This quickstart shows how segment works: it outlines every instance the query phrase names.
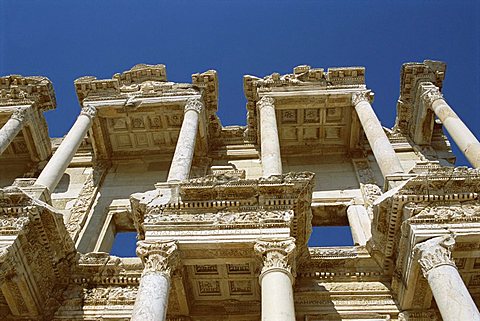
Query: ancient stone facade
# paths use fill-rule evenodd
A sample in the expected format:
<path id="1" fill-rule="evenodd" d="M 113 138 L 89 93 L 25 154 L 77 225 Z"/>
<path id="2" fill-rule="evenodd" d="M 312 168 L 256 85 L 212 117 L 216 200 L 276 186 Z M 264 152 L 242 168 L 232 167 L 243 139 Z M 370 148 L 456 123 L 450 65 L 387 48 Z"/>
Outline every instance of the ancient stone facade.
<path id="1" fill-rule="evenodd" d="M 246 126 L 222 126 L 218 114 L 218 82 L 215 70 L 192 75 L 192 83 L 168 82 L 165 65 L 138 65 L 107 80 L 84 76 L 74 82 L 81 109 L 75 123 L 63 139 L 49 139 L 43 112 L 56 107 L 53 85 L 44 77 L 1 76 L 0 81 L 0 320 L 171 320 L 209 321 L 432 320 L 479 320 L 480 278 L 480 143 L 447 103 L 441 92 L 446 69 L 444 62 L 428 61 L 403 64 L 395 127 L 383 128 L 372 107 L 374 94 L 366 85 L 364 67 L 318 69 L 300 65 L 287 75 L 274 74 L 262 78 L 244 76 L 247 116 Z M 355 245 L 333 247 L 308 246 L 312 230 L 322 226 L 349 226 Z M 130 231 L 137 233 L 137 257 L 119 257 L 108 254 L 117 234 Z M 457 167 L 444 131 L 448 131 L 473 167 Z"/>

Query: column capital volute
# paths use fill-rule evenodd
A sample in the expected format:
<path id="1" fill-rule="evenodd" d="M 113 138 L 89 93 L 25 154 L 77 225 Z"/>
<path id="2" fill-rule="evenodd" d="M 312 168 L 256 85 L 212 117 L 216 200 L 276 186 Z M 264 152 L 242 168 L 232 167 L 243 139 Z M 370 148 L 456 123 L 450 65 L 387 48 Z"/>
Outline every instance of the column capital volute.
<path id="1" fill-rule="evenodd" d="M 167 277 L 170 277 L 171 273 L 173 272 L 179 263 L 179 257 L 177 241 L 138 241 L 136 252 L 144 264 L 144 269 L 142 275 L 153 273 L 157 273 L 162 274 Z"/>
<path id="2" fill-rule="evenodd" d="M 413 250 L 413 254 L 414 258 L 418 260 L 423 274 L 426 278 L 428 274 L 432 269 L 444 265 L 449 265 L 455 267 L 457 267 L 451 257 L 452 251 L 455 244 L 455 240 L 453 235 L 444 235 L 427 240 L 416 245 Z"/>
<path id="3" fill-rule="evenodd" d="M 97 112 L 97 108 L 90 104 L 86 104 L 82 107 L 80 115 L 84 115 L 88 117 L 92 120 L 96 117 Z"/>
<path id="4" fill-rule="evenodd" d="M 430 83 L 427 83 L 426 85 L 422 85 L 426 83 L 422 83 L 421 85 L 420 83 L 420 88 L 422 88 L 421 98 L 425 107 L 431 108 L 434 101 L 441 99 L 444 99 L 443 95 L 440 91 L 438 87 Z"/>
<path id="5" fill-rule="evenodd" d="M 30 114 L 29 114 L 32 108 L 28 106 L 26 107 L 18 107 L 13 110 L 13 112 L 10 117 L 12 118 L 10 119 L 14 119 L 21 123 L 23 123 L 27 121 Z"/>
<path id="6" fill-rule="evenodd" d="M 364 91 L 353 92 L 352 94 L 351 101 L 353 106 L 355 106 L 361 102 L 365 101 L 366 102 L 371 103 L 369 104 L 373 103 L 374 97 L 374 93 L 370 90 L 362 90 Z"/>
<path id="7" fill-rule="evenodd" d="M 291 279 L 293 284 L 293 274 L 292 270 L 294 265 L 295 249 L 296 249 L 295 238 L 291 237 L 286 238 L 276 238 L 260 239 L 256 240 L 254 247 L 255 252 L 262 258 L 263 265 L 260 276 L 260 280 L 267 273 L 274 271 L 280 271 L 287 274 Z"/>
<path id="8" fill-rule="evenodd" d="M 268 96 L 263 96 L 257 103 L 258 108 L 261 109 L 265 107 L 270 107 L 274 108 L 275 100 L 273 97 L 266 95 Z"/>
<path id="9" fill-rule="evenodd" d="M 198 113 L 200 113 L 202 110 L 204 106 L 204 105 L 200 99 L 198 98 L 189 98 L 186 103 L 184 110 L 184 112 L 186 112 L 192 110 Z"/>

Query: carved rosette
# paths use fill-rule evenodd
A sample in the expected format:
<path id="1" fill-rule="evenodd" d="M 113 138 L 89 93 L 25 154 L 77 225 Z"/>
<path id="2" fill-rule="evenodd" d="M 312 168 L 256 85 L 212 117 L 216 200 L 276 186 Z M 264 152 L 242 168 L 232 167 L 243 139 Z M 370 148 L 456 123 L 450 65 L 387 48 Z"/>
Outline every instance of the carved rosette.
<path id="1" fill-rule="evenodd" d="M 295 238 L 291 237 L 280 239 L 261 239 L 257 240 L 254 246 L 254 250 L 262 257 L 263 267 L 261 272 L 260 279 L 268 272 L 276 271 L 280 271 L 287 274 L 292 278 L 293 263 L 295 251 Z"/>
<path id="2" fill-rule="evenodd" d="M 179 257 L 177 243 L 176 241 L 139 241 L 137 244 L 137 248 L 136 253 L 141 259 L 144 265 L 142 276 L 151 273 L 162 274 L 169 279 L 171 272 L 175 269 L 179 262 Z"/>
<path id="3" fill-rule="evenodd" d="M 191 98 L 189 99 L 188 99 L 186 104 L 185 107 L 184 112 L 186 112 L 190 110 L 192 110 L 198 113 L 200 113 L 201 112 L 203 108 L 203 104 L 200 99 L 196 98 Z"/>
<path id="4" fill-rule="evenodd" d="M 369 90 L 365 91 L 361 91 L 352 93 L 352 105 L 355 106 L 361 102 L 366 101 L 364 102 L 373 103 L 374 93 Z"/>
<path id="5" fill-rule="evenodd" d="M 94 105 L 87 104 L 82 107 L 80 115 L 84 115 L 89 117 L 92 121 L 94 117 L 95 118 L 97 111 L 96 107 L 92 106 Z"/>
<path id="6" fill-rule="evenodd" d="M 422 93 L 421 97 L 425 106 L 431 108 L 433 102 L 439 99 L 443 99 L 443 96 L 438 87 L 434 86 L 431 86 L 426 89 L 424 93 Z"/>
<path id="7" fill-rule="evenodd" d="M 425 279 L 430 271 L 435 268 L 442 265 L 448 265 L 452 266 L 456 268 L 455 264 L 451 257 L 451 253 L 452 249 L 455 244 L 455 238 L 451 235 L 446 235 L 444 236 L 436 237 L 423 242 L 418 244 L 414 247 L 413 254 L 418 261 L 421 267 Z"/>
<path id="8" fill-rule="evenodd" d="M 27 120 L 28 114 L 29 110 L 30 112 L 30 107 L 25 108 L 21 108 L 19 107 L 14 110 L 11 116 L 11 119 L 14 119 L 21 123 L 23 123 Z"/>
<path id="9" fill-rule="evenodd" d="M 257 105 L 259 109 L 261 109 L 265 107 L 269 107 L 274 108 L 274 104 L 275 102 L 274 98 L 273 98 L 269 96 L 264 96 L 258 101 Z"/>

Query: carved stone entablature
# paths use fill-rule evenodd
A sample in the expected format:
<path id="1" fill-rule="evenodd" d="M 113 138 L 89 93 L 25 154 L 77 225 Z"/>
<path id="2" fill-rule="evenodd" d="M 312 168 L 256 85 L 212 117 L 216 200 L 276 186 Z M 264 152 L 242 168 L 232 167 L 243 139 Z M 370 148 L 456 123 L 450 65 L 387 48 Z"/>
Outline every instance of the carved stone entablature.
<path id="1" fill-rule="evenodd" d="M 43 111 L 55 109 L 56 105 L 56 101 L 53 87 L 51 81 L 47 78 L 38 76 L 26 77 L 18 75 L 11 75 L 9 76 L 0 77 L 0 106 L 25 105 L 31 105 Z"/>
<path id="2" fill-rule="evenodd" d="M 139 283 L 143 266 L 140 260 L 125 264 L 122 259 L 104 252 L 91 252 L 79 255 L 71 276 L 71 280 L 76 284 L 83 285 L 87 285 L 93 287 L 101 284 L 106 285 L 114 285 L 118 284 L 125 285 L 138 285 Z"/>
<path id="3" fill-rule="evenodd" d="M 455 244 L 455 238 L 451 235 L 444 235 L 446 236 L 436 237 L 420 243 L 415 246 L 413 250 L 414 259 L 415 257 L 421 266 L 422 272 L 425 278 L 427 277 L 429 271 L 439 266 L 444 265 L 450 265 L 456 267 L 454 262 L 451 256 L 453 248 Z"/>
<path id="4" fill-rule="evenodd" d="M 154 273 L 160 273 L 169 278 L 171 274 L 176 268 L 179 263 L 179 255 L 176 241 L 139 241 L 137 244 L 137 254 L 141 259 L 144 265 L 143 275 Z"/>
<path id="5" fill-rule="evenodd" d="M 283 226 L 290 227 L 294 214 L 292 210 L 279 211 L 281 210 L 268 211 L 258 210 L 259 211 L 240 212 L 219 211 L 215 213 L 197 213 L 199 214 L 187 213 L 184 214 L 163 212 L 162 214 L 150 213 L 145 215 L 144 225 L 149 225 L 183 225 L 187 223 L 191 226 L 193 224 L 205 226 L 206 225 L 210 228 L 218 229 L 223 227 L 236 228 L 267 226 L 271 227 L 276 226 Z"/>
<path id="6" fill-rule="evenodd" d="M 138 64 L 128 71 L 114 75 L 111 79 L 98 79 L 92 76 L 87 76 L 79 78 L 75 81 L 75 87 L 80 104 L 83 105 L 84 100 L 93 101 L 111 99 L 129 99 L 133 98 L 166 96 L 185 95 L 198 95 L 199 91 L 190 84 L 186 84 L 167 82 L 166 73 L 166 69 L 164 65 L 152 65 Z"/>
<path id="7" fill-rule="evenodd" d="M 295 258 L 295 239 L 291 237 L 290 238 L 280 239 L 261 239 L 257 240 L 254 246 L 254 249 L 262 258 L 263 265 L 261 273 L 262 275 L 272 270 L 281 270 L 291 275 L 295 266 L 294 260 Z"/>
<path id="8" fill-rule="evenodd" d="M 432 310 L 423 311 L 425 310 L 421 310 L 417 311 L 413 310 L 411 311 L 402 311 L 398 316 L 398 321 L 437 321 L 441 320 L 439 314 Z"/>
<path id="9" fill-rule="evenodd" d="M 370 103 L 373 103 L 374 97 L 374 93 L 369 90 L 367 91 L 361 91 L 352 93 L 352 105 L 355 106 L 359 103 L 363 101 Z"/>
<path id="10" fill-rule="evenodd" d="M 49 319 L 58 306 L 62 290 L 68 284 L 72 266 L 75 261 L 75 248 L 65 229 L 63 222 L 63 215 L 57 212 L 50 206 L 38 200 L 33 199 L 16 187 L 0 189 L 0 288 L 14 317 L 44 318 Z"/>
<path id="11" fill-rule="evenodd" d="M 424 94 L 432 89 L 436 88 L 441 90 L 446 70 L 446 64 L 442 62 L 426 60 L 422 63 L 407 63 L 402 66 L 401 77 L 400 95 L 397 105 L 397 115 L 395 128 L 400 131 L 407 134 L 413 139 L 416 144 L 428 144 L 432 137 L 434 115 L 430 108 L 431 105 L 430 100 L 439 95 L 433 96 L 433 92 L 427 95 Z"/>
<path id="12" fill-rule="evenodd" d="M 458 222 L 478 221 L 478 217 L 476 213 L 478 193 L 480 192 L 480 171 L 461 167 L 454 168 L 437 166 L 430 166 L 428 172 L 422 172 L 381 196 L 375 201 L 373 209 L 374 216 L 372 227 L 372 249 L 381 257 L 384 264 L 391 265 L 395 259 L 398 243 L 394 240 L 398 239 L 402 222 L 408 219 L 410 223 L 434 222 L 438 224 L 443 224 L 450 220 Z M 405 208 L 406 203 L 416 203 L 415 208 Z M 394 260 L 383 260 L 389 257 Z"/>

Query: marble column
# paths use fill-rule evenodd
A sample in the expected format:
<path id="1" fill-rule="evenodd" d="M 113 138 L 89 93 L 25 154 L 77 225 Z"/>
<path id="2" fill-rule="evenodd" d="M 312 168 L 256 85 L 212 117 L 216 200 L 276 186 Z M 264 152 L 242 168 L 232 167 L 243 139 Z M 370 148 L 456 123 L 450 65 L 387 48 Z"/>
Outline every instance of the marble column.
<path id="1" fill-rule="evenodd" d="M 178 182 L 183 181 L 189 178 L 190 171 L 194 152 L 199 123 L 199 116 L 203 108 L 203 104 L 199 99 L 193 98 L 195 99 L 189 99 L 185 107 L 184 117 L 177 142 L 175 151 L 170 168 L 167 180 L 169 182 Z"/>
<path id="2" fill-rule="evenodd" d="M 2 154 L 22 129 L 26 121 L 27 114 L 31 111 L 31 107 L 17 107 L 12 114 L 7 122 L 3 126 L 0 130 L 0 155 Z"/>
<path id="3" fill-rule="evenodd" d="M 350 205 L 347 209 L 347 216 L 351 230 L 353 240 L 355 245 L 366 245 L 366 242 L 372 237 L 371 230 L 371 222 L 366 209 L 364 205 Z"/>
<path id="4" fill-rule="evenodd" d="M 451 251 L 455 243 L 454 237 L 447 235 L 446 236 L 436 237 L 418 244 L 414 248 L 414 255 L 417 259 L 421 267 L 424 276 L 428 281 L 437 305 L 444 321 L 454 321 L 459 320 L 480 321 L 480 314 L 457 269 L 454 262 L 451 257 Z"/>
<path id="5" fill-rule="evenodd" d="M 268 96 L 263 96 L 257 104 L 259 112 L 260 133 L 261 143 L 261 157 L 263 177 L 268 177 L 272 175 L 282 175 L 282 164 L 281 159 L 279 138 L 275 110 L 274 99 Z"/>
<path id="6" fill-rule="evenodd" d="M 137 244 L 137 254 L 141 259 L 144 265 L 144 269 L 141 278 L 138 292 L 133 309 L 131 321 L 165 321 L 166 317 L 170 287 L 170 280 L 172 272 L 178 264 L 179 258 L 176 241 L 139 241 Z"/>
<path id="7" fill-rule="evenodd" d="M 263 267 L 259 278 L 261 286 L 261 293 L 262 321 L 295 321 L 295 315 L 293 293 L 292 287 L 294 279 L 292 272 L 295 246 L 295 239 L 290 237 L 282 239 L 260 239 L 256 241 L 254 248 L 257 253 L 262 257 L 263 263 Z"/>
<path id="8" fill-rule="evenodd" d="M 370 91 L 364 91 L 360 92 L 352 93 L 352 103 L 356 111 L 374 155 L 384 178 L 388 175 L 404 173 L 404 171 L 399 160 L 374 111 L 370 103 L 370 100 L 372 95 Z"/>
<path id="9" fill-rule="evenodd" d="M 51 192 L 53 192 L 64 173 L 74 156 L 77 150 L 91 126 L 96 115 L 96 108 L 90 105 L 87 105 L 82 108 L 81 112 L 76 121 L 65 137 L 62 142 L 41 173 L 35 183 L 35 185 L 39 185 L 47 188 Z"/>
<path id="10" fill-rule="evenodd" d="M 423 100 L 425 105 L 433 110 L 435 114 L 440 120 L 452 138 L 474 168 L 480 168 L 480 143 L 478 140 L 448 104 L 444 99 L 437 86 L 428 86 L 426 90 L 422 95 Z"/>

